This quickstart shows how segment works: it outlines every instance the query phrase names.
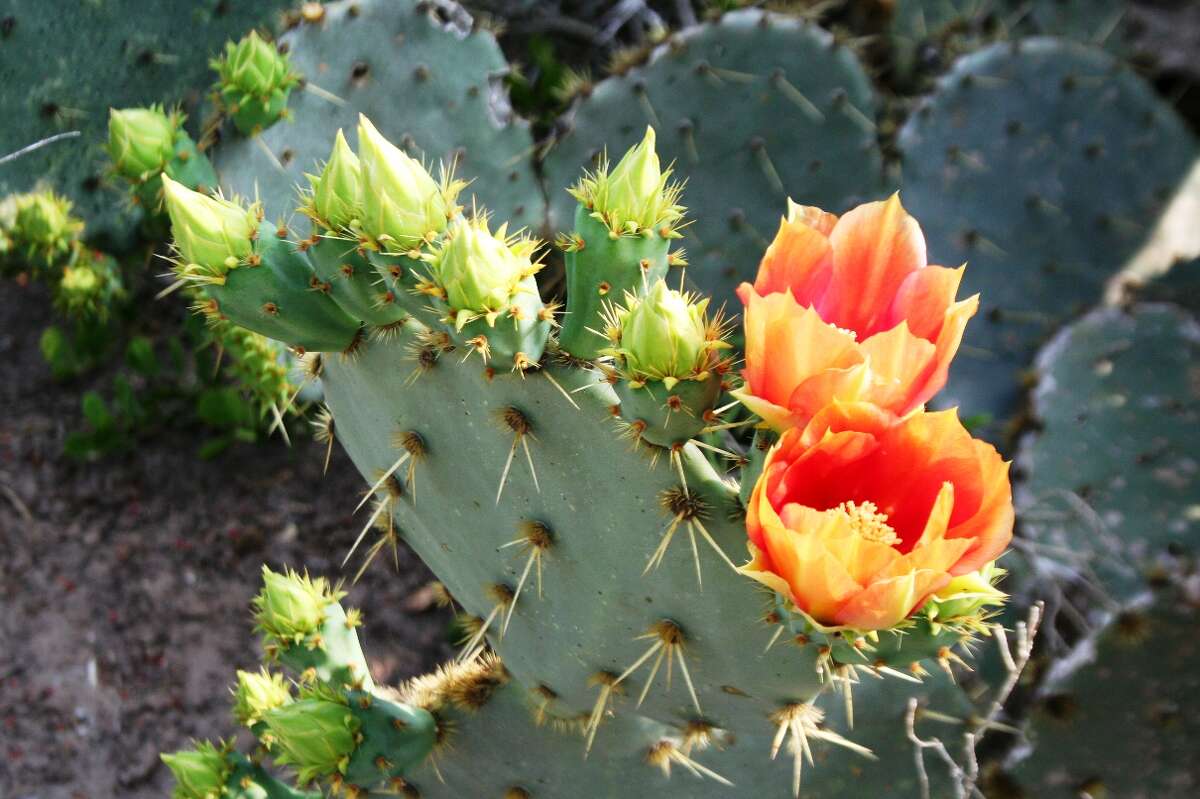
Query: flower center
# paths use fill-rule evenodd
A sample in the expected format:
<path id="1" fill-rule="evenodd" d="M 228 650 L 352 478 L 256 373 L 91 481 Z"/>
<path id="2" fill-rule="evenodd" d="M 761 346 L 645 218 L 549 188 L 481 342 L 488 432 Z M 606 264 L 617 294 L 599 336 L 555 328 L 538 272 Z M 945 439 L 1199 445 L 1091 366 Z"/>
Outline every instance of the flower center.
<path id="1" fill-rule="evenodd" d="M 860 537 L 875 542 L 894 546 L 901 540 L 894 529 L 888 524 L 888 518 L 886 514 L 879 512 L 877 507 L 873 502 L 867 501 L 860 503 L 846 500 L 833 509 L 842 514 L 849 522 L 852 530 Z"/>

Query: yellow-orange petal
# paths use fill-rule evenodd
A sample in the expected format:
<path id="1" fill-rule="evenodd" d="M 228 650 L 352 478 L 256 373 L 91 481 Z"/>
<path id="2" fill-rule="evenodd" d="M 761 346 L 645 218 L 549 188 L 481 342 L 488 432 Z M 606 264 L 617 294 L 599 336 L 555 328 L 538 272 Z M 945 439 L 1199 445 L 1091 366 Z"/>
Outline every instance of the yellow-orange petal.
<path id="1" fill-rule="evenodd" d="M 833 251 L 826 234 L 800 220 L 783 219 L 774 239 L 763 256 L 753 287 L 761 295 L 784 292 L 792 294 L 802 305 L 811 305 L 824 291 L 832 274 L 833 262 Z M 744 304 L 747 299 L 739 293 Z"/>
<path id="2" fill-rule="evenodd" d="M 927 401 L 923 388 L 937 354 L 935 344 L 911 333 L 906 322 L 902 320 L 897 326 L 871 336 L 859 346 L 866 355 L 873 378 L 865 397 L 872 403 L 887 408 L 900 417 Z"/>
<path id="3" fill-rule="evenodd" d="M 946 585 L 951 579 L 947 573 L 928 570 L 918 570 L 874 583 L 852 597 L 839 608 L 832 618 L 835 623 L 861 630 L 878 630 L 893 627 L 908 617 L 924 602 L 927 597 Z"/>
<path id="4" fill-rule="evenodd" d="M 828 370 L 844 370 L 863 362 L 863 356 L 858 350 L 853 334 L 824 323 L 812 308 L 801 307 L 789 292 L 761 296 L 746 284 L 739 288 L 746 302 L 744 318 L 746 365 L 743 375 L 746 385 L 745 392 L 770 405 L 791 410 L 793 393 L 804 383 Z M 856 388 L 859 384 L 849 379 L 831 379 L 841 391 Z M 773 426 L 784 427 L 779 419 L 767 419 Z M 768 410 L 772 417 L 778 416 L 773 410 Z"/>
<path id="5" fill-rule="evenodd" d="M 818 207 L 797 204 L 790 197 L 787 202 L 787 221 L 798 222 L 815 229 L 827 237 L 831 234 L 839 218 L 837 214 L 828 212 Z"/>
<path id="6" fill-rule="evenodd" d="M 766 549 L 776 573 L 788 583 L 793 601 L 805 612 L 822 621 L 831 619 L 841 605 L 862 589 L 842 564 L 828 551 L 821 536 L 787 529 L 777 518 L 765 521 L 763 526 Z"/>
<path id="7" fill-rule="evenodd" d="M 957 576 L 977 570 L 1003 553 L 1011 541 L 1015 519 L 1011 483 L 1009 476 L 1010 466 L 991 445 L 975 440 L 974 445 L 977 460 L 980 465 L 980 480 L 985 489 L 974 514 L 947 530 L 947 539 L 971 539 L 974 543 L 951 569 L 951 573 Z"/>
<path id="8" fill-rule="evenodd" d="M 951 268 L 930 265 L 912 272 L 900 284 L 889 311 L 887 323 L 890 327 L 904 320 L 913 334 L 932 342 L 936 340 L 943 325 L 948 310 L 953 304 L 966 267 Z"/>
<path id="9" fill-rule="evenodd" d="M 902 283 L 909 274 L 926 266 L 926 249 L 923 235 L 917 222 L 902 207 L 897 193 L 887 200 L 860 205 L 839 218 L 829 238 L 833 251 L 832 278 L 818 308 L 823 318 L 836 326 L 855 331 L 861 340 L 889 327 L 889 314 L 893 300 Z"/>

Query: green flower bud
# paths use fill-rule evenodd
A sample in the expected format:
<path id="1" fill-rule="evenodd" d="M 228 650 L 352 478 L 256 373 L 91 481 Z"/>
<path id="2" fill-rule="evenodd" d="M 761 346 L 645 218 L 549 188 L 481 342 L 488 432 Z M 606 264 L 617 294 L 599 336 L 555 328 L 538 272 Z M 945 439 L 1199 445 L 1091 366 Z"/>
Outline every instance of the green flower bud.
<path id="1" fill-rule="evenodd" d="M 224 58 L 213 61 L 212 66 L 218 73 L 223 89 L 234 89 L 252 96 L 263 97 L 274 91 L 289 87 L 297 82 L 298 76 L 292 70 L 287 56 L 279 52 L 275 45 L 262 39 L 254 30 L 235 44 L 229 41 L 226 45 Z"/>
<path id="2" fill-rule="evenodd" d="M 74 318 L 103 320 L 107 317 L 112 305 L 125 294 L 117 265 L 114 259 L 81 247 L 72 263 L 64 266 L 58 283 L 55 287 L 54 303 L 63 314 Z"/>
<path id="3" fill-rule="evenodd" d="M 109 132 L 107 150 L 117 172 L 131 181 L 140 182 L 158 174 L 173 157 L 176 136 L 181 120 L 176 114 L 168 115 L 158 105 L 147 108 L 110 109 Z"/>
<path id="4" fill-rule="evenodd" d="M 365 233 L 377 241 L 382 249 L 392 252 L 406 251 L 446 229 L 447 219 L 456 212 L 452 202 L 462 186 L 460 182 L 437 183 L 422 165 L 385 139 L 365 116 L 360 115 L 358 128 L 359 156 L 361 165 L 363 214 L 362 222 Z"/>
<path id="5" fill-rule="evenodd" d="M 257 629 L 268 637 L 285 645 L 299 643 L 319 630 L 326 618 L 326 607 L 345 594 L 332 591 L 324 578 L 312 579 L 288 569 L 283 574 L 274 572 L 264 564 L 262 572 L 263 588 L 253 601 L 254 612 Z"/>
<path id="6" fill-rule="evenodd" d="M 218 748 L 208 741 L 200 742 L 191 750 L 183 750 L 170 754 L 164 754 L 160 757 L 174 775 L 176 782 L 172 795 L 173 799 L 221 799 L 225 795 L 226 783 L 232 770 L 227 760 L 224 747 Z"/>
<path id="7" fill-rule="evenodd" d="M 249 727 L 262 721 L 265 713 L 293 702 L 290 689 L 281 674 L 272 674 L 265 668 L 256 673 L 237 670 L 237 685 L 233 688 L 234 702 L 233 713 L 238 722 L 245 726 Z"/>
<path id="8" fill-rule="evenodd" d="M 627 306 L 614 312 L 613 322 L 619 345 L 612 350 L 623 360 L 625 369 L 635 381 L 654 379 L 667 381 L 672 385 L 679 379 L 693 376 L 706 371 L 709 351 L 723 344 L 711 338 L 706 314 L 708 298 L 697 302 L 692 297 L 670 289 L 660 279 L 644 297 L 626 296 Z"/>
<path id="9" fill-rule="evenodd" d="M 537 244 L 529 239 L 507 237 L 507 226 L 501 226 L 494 234 L 490 232 L 485 218 L 478 217 L 472 220 L 464 220 L 449 229 L 440 249 L 429 258 L 437 291 L 449 306 L 459 328 L 474 318 L 487 315 L 494 322 L 495 314 L 510 307 L 515 293 L 520 290 L 520 283 L 542 267 L 530 259 Z"/>
<path id="10" fill-rule="evenodd" d="M 349 228 L 352 222 L 358 219 L 362 212 L 361 169 L 359 159 L 349 146 L 341 130 L 339 128 L 332 152 L 319 177 L 307 175 L 313 188 L 309 210 L 309 214 L 333 230 Z"/>
<path id="11" fill-rule="evenodd" d="M 1003 605 L 1007 598 L 1006 594 L 994 586 L 1006 572 L 1002 569 L 997 567 L 993 561 L 977 571 L 956 577 L 941 590 L 931 597 L 925 607 L 926 613 L 931 620 L 943 623 L 950 622 L 956 619 L 968 619 L 978 617 L 986 607 Z"/>
<path id="12" fill-rule="evenodd" d="M 83 223 L 69 215 L 73 203 L 49 190 L 45 190 L 19 196 L 16 201 L 16 211 L 13 232 L 14 239 L 27 244 L 32 248 L 42 252 L 65 251 L 71 241 L 82 231 Z"/>
<path id="13" fill-rule="evenodd" d="M 280 752 L 277 763 L 296 767 L 299 784 L 306 784 L 314 779 L 344 772 L 357 745 L 356 736 L 360 725 L 347 706 L 338 702 L 317 698 L 305 698 L 275 709 L 265 714 L 264 721 L 269 729 Z"/>
<path id="14" fill-rule="evenodd" d="M 253 239 L 257 232 L 259 218 L 257 205 L 244 208 L 239 202 L 211 197 L 189 189 L 164 174 L 162 178 L 166 206 L 170 219 L 175 246 L 186 265 L 195 267 L 201 272 L 218 278 L 248 259 L 253 250 Z"/>
<path id="15" fill-rule="evenodd" d="M 650 230 L 668 229 L 682 217 L 683 209 L 678 203 L 681 187 L 677 184 L 667 184 L 672 170 L 663 171 L 655 149 L 656 137 L 654 129 L 648 126 L 643 140 L 628 151 L 611 171 L 603 164 L 595 175 L 587 175 L 570 193 L 593 212 L 593 216 L 604 223 L 615 233 L 635 234 Z"/>

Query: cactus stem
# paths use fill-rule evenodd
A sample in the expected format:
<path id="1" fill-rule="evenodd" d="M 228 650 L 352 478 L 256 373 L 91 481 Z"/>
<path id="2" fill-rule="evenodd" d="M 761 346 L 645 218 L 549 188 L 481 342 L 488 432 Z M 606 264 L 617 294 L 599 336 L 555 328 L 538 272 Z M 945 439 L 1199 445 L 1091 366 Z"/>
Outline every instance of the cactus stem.
<path id="1" fill-rule="evenodd" d="M 707 777 L 729 787 L 734 787 L 733 783 L 719 774 L 695 761 L 671 740 L 664 739 L 652 746 L 647 753 L 646 760 L 648 764 L 660 769 L 666 777 L 670 777 L 672 763 L 677 764 L 684 768 L 698 778 Z"/>

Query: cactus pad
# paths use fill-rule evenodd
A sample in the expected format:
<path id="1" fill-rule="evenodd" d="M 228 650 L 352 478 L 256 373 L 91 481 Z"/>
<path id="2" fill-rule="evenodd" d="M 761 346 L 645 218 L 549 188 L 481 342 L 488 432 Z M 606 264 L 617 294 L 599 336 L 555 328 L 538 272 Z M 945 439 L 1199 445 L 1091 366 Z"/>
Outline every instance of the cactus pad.
<path id="1" fill-rule="evenodd" d="M 638 140 L 649 123 L 659 130 L 658 147 L 664 163 L 674 162 L 675 178 L 687 180 L 689 279 L 714 297 L 714 307 L 733 299 L 733 288 L 754 274 L 758 258 L 777 228 L 789 195 L 798 202 L 840 210 L 883 189 L 881 157 L 875 138 L 875 98 L 867 75 L 853 53 L 820 29 L 797 20 L 758 11 L 728 13 L 721 21 L 682 31 L 655 51 L 647 64 L 601 82 L 577 103 L 562 134 L 545 157 L 544 170 L 549 193 L 551 230 L 567 231 L 573 223 L 575 202 L 561 187 L 572 184 L 582 169 L 591 169 L 606 146 L 613 157 Z"/>
<path id="2" fill-rule="evenodd" d="M 899 136 L 904 162 L 904 202 L 923 225 L 932 258 L 953 267 L 968 261 L 964 290 L 982 292 L 981 317 L 969 328 L 942 402 L 960 406 L 966 415 L 989 413 L 1001 418 L 1012 412 L 1020 392 L 1021 379 L 1035 350 L 1064 318 L 1099 300 L 1106 282 L 1147 237 L 1156 217 L 1197 153 L 1193 141 L 1174 111 L 1135 76 L 1103 52 L 1056 40 L 1038 39 L 1012 44 L 999 44 L 961 59 L 926 105 L 914 113 Z"/>
<path id="3" fill-rule="evenodd" d="M 330 143 L 339 127 L 350 135 L 361 112 L 372 118 L 383 134 L 429 166 L 454 162 L 458 173 L 476 178 L 469 190 L 482 204 L 516 227 L 538 227 L 542 217 L 543 199 L 532 170 L 532 140 L 526 126 L 512 116 L 500 79 L 509 69 L 492 34 L 479 30 L 465 32 L 454 24 L 441 22 L 430 7 L 408 1 L 361 0 L 327 4 L 322 21 L 296 29 L 280 38 L 294 68 L 315 85 L 345 101 L 343 106 L 311 91 L 294 91 L 288 104 L 292 121 L 275 124 L 254 140 L 237 137 L 230 132 L 214 151 L 213 159 L 224 188 L 246 196 L 264 197 L 268 219 L 291 217 L 296 186 L 328 156 Z M 263 149 L 263 145 L 279 160 L 277 165 Z"/>

